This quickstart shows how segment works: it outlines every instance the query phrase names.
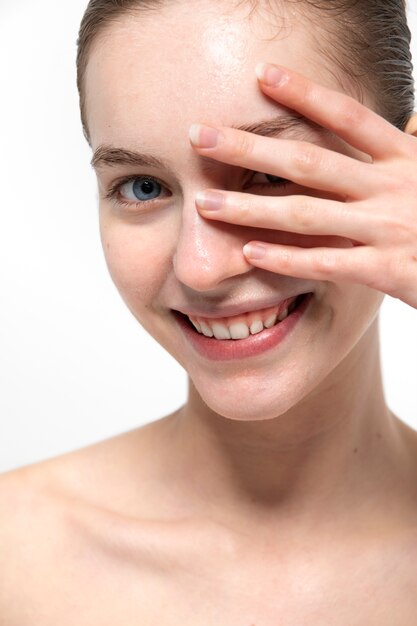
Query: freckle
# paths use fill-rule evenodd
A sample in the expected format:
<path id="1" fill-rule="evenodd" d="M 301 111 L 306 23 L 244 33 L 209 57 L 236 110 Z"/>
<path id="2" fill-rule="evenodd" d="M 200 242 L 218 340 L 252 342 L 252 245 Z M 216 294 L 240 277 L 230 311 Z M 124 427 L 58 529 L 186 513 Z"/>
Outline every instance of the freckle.
<path id="1" fill-rule="evenodd" d="M 416 262 L 417 262 L 417 257 L 416 256 L 412 256 L 412 260 Z"/>
<path id="2" fill-rule="evenodd" d="M 380 440 L 382 437 L 383 436 L 379 433 L 377 433 L 377 436 Z"/>
<path id="3" fill-rule="evenodd" d="M 358 450 L 356 447 L 354 450 L 355 455 L 357 453 L 358 451 Z"/>

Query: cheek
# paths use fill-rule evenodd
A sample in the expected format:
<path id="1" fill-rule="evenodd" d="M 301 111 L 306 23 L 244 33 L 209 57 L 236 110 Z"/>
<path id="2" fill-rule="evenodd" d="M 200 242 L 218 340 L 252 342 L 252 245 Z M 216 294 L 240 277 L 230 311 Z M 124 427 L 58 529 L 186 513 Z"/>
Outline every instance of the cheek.
<path id="1" fill-rule="evenodd" d="M 333 305 L 334 318 L 333 323 L 338 330 L 334 337 L 335 342 L 345 344 L 348 349 L 352 348 L 363 336 L 374 322 L 384 298 L 384 294 L 368 287 L 357 284 L 339 283 L 333 285 L 332 291 L 334 296 Z"/>
<path id="2" fill-rule="evenodd" d="M 142 224 L 133 224 L 100 220 L 100 234 L 107 267 L 114 283 L 125 301 L 136 306 L 141 303 L 145 304 L 151 300 L 158 291 L 166 278 L 169 264 L 169 247 L 162 234 L 156 227 L 152 228 Z"/>

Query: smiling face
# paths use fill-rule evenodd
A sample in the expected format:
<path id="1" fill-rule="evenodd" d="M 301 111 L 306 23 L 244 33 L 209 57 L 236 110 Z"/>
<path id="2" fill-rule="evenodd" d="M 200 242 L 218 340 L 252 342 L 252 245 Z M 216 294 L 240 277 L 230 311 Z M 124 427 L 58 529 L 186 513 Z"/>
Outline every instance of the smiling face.
<path id="1" fill-rule="evenodd" d="M 293 113 L 264 96 L 258 88 L 254 70 L 259 61 L 275 61 L 333 89 L 342 90 L 329 69 L 328 61 L 315 52 L 306 26 L 284 5 L 272 27 L 260 12 L 248 17 L 247 7 L 225 9 L 225 2 L 173 2 L 155 12 L 131 15 L 112 25 L 95 41 L 86 71 L 87 121 L 96 162 L 100 193 L 100 228 L 103 247 L 110 274 L 131 312 L 149 333 L 186 369 L 199 395 L 210 409 L 233 419 L 264 419 L 277 416 L 310 398 L 317 406 L 320 402 L 320 390 L 329 386 L 330 376 L 339 381 L 352 363 L 359 369 L 365 343 L 376 339 L 371 329 L 384 295 L 360 285 L 304 280 L 269 272 L 249 266 L 242 253 L 243 244 L 254 239 L 304 246 L 329 245 L 349 248 L 354 244 L 343 238 L 313 237 L 209 221 L 200 216 L 195 205 L 195 193 L 209 187 L 267 195 L 299 194 L 331 197 L 321 192 L 290 183 L 286 188 L 272 187 L 270 177 L 199 157 L 191 147 L 188 136 L 189 126 L 197 121 L 228 126 L 252 124 Z M 307 312 L 281 344 L 253 356 L 226 360 L 210 359 L 197 352 L 179 325 L 172 309 L 192 312 L 197 309 L 216 316 L 235 304 L 253 311 L 296 294 L 315 292 Z M 369 159 L 337 138 L 309 123 L 284 131 L 281 137 L 312 142 L 363 159 Z M 132 162 L 132 152 L 142 153 L 142 164 Z"/>

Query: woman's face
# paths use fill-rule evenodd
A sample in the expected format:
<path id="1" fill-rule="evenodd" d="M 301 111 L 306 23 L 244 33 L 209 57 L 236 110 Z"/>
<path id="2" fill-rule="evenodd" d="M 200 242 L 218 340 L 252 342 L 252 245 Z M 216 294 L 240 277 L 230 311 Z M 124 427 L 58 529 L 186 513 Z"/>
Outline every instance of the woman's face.
<path id="1" fill-rule="evenodd" d="M 225 2 L 173 2 L 157 11 L 130 16 L 113 25 L 93 46 L 86 75 L 87 119 L 93 150 L 97 152 L 96 167 L 100 192 L 100 228 L 104 252 L 111 276 L 130 310 L 146 330 L 186 369 L 198 393 L 210 409 L 233 419 L 264 419 L 274 417 L 307 400 L 320 404 L 320 390 L 326 388 L 337 369 L 349 372 L 349 362 L 359 368 L 364 344 L 384 295 L 361 285 L 307 280 L 277 274 L 249 266 L 243 255 L 242 246 L 253 239 L 303 246 L 314 245 L 353 246 L 344 238 L 316 237 L 239 226 L 207 220 L 200 216 L 195 205 L 196 192 L 211 187 L 265 195 L 302 194 L 330 197 L 322 192 L 291 184 L 284 191 L 269 186 L 267 176 L 199 157 L 190 146 L 188 135 L 190 124 L 204 122 L 232 127 L 281 116 L 289 111 L 263 95 L 256 84 L 255 67 L 260 60 L 280 63 L 330 88 L 342 91 L 327 60 L 316 51 L 306 25 L 285 5 L 272 23 L 271 15 L 260 11 L 249 16 L 248 6 L 225 8 Z M 225 307 L 248 304 L 250 311 L 266 301 L 279 301 L 293 294 L 314 292 L 309 308 L 291 333 L 278 345 L 255 356 L 224 360 L 208 358 L 197 352 L 179 325 L 172 310 L 199 311 L 220 315 Z M 284 132 L 283 138 L 309 141 L 366 160 L 370 159 L 331 134 L 309 125 L 301 125 L 296 130 Z M 123 162 L 116 153 L 106 154 L 105 147 L 139 152 L 153 157 L 138 163 Z M 160 185 L 138 179 L 124 184 L 113 198 L 106 198 L 114 185 L 127 177 L 154 177 Z"/>

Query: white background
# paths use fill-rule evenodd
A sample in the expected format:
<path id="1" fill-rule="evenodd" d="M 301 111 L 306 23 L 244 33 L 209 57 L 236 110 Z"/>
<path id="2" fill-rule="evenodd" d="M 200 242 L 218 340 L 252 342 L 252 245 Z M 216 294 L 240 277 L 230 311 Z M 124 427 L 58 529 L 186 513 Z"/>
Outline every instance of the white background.
<path id="1" fill-rule="evenodd" d="M 186 373 L 138 324 L 122 301 L 108 274 L 99 239 L 95 178 L 89 164 L 91 155 L 82 134 L 79 117 L 75 70 L 76 36 L 88 0 L 73 0 L 64 3 L 53 0 L 0 0 L 0 65 L 1 87 L 0 112 L 0 173 L 1 178 L 0 271 L 1 296 L 0 317 L 0 471 L 5 471 L 90 444 L 156 419 L 176 409 L 186 399 Z M 381 308 L 381 332 L 383 372 L 388 405 L 405 421 L 417 429 L 417 310 L 387 296 Z M 409 11 L 410 26 L 414 34 L 413 49 L 417 67 L 417 0 L 411 0 Z"/>

